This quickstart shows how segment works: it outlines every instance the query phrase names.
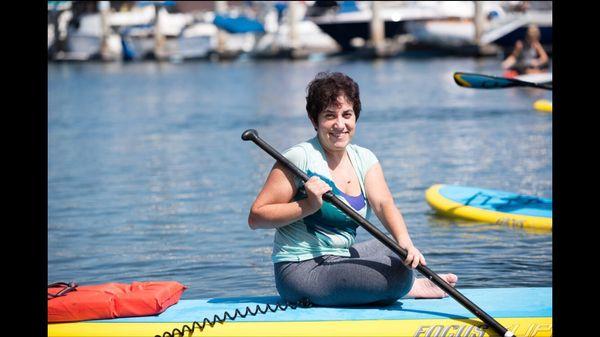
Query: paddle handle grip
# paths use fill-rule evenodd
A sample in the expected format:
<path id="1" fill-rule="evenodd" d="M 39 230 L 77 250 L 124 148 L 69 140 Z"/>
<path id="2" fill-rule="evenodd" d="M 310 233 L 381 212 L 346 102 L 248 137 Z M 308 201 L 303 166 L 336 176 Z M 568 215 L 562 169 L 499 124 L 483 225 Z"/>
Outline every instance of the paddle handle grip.
<path id="1" fill-rule="evenodd" d="M 453 298 L 463 305 L 467 309 L 486 324 L 502 336 L 509 337 L 514 336 L 513 334 L 471 301 L 426 266 L 419 264 L 416 269 Z M 392 239 L 386 235 L 330 191 L 323 194 L 323 199 L 333 204 L 354 220 L 358 224 L 382 243 L 405 260 L 407 256 L 407 251 L 401 247 Z M 252 141 L 258 146 L 270 155 L 294 174 L 306 182 L 310 177 L 291 162 L 266 142 L 258 136 L 258 132 L 252 128 L 244 131 L 241 137 L 243 141 Z"/>

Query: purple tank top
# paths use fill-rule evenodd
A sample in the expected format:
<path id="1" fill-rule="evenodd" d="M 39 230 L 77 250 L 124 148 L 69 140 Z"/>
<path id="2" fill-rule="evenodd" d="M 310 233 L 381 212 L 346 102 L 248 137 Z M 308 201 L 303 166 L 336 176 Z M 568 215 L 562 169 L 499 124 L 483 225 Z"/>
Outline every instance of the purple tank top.
<path id="1" fill-rule="evenodd" d="M 339 192 L 348 202 L 356 211 L 358 211 L 363 208 L 366 204 L 366 202 L 362 192 L 357 196 L 351 196 L 347 194 L 340 190 L 339 191 Z"/>

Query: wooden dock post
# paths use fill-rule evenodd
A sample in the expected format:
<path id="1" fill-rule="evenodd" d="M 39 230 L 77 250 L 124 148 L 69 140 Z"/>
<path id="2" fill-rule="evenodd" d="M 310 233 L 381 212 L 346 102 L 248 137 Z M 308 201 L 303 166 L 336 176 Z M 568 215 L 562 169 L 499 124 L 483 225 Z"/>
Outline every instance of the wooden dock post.
<path id="1" fill-rule="evenodd" d="M 474 1 L 474 17 L 473 19 L 475 31 L 474 38 L 474 44 L 481 48 L 481 38 L 483 34 L 483 28 L 485 17 L 484 19 L 484 14 L 482 1 Z"/>
<path id="2" fill-rule="evenodd" d="M 154 46 L 154 55 L 155 59 L 160 60 L 164 60 L 166 56 L 165 49 L 165 43 L 166 45 L 165 37 L 162 31 L 161 8 L 163 8 L 159 5 L 155 4 L 154 6 L 155 10 L 154 36 L 155 45 Z"/>
<path id="3" fill-rule="evenodd" d="M 112 59 L 111 53 L 109 49 L 108 40 L 110 32 L 109 29 L 110 29 L 108 19 L 109 21 L 110 1 L 100 1 L 97 3 L 97 7 L 100 13 L 101 34 L 100 49 L 100 57 L 103 61 L 107 61 Z"/>
<path id="4" fill-rule="evenodd" d="M 371 42 L 373 48 L 376 56 L 381 56 L 384 51 L 385 45 L 385 29 L 384 22 L 381 17 L 380 8 L 380 1 L 372 1 L 371 5 L 372 15 L 370 24 Z"/>
<path id="5" fill-rule="evenodd" d="M 298 31 L 298 8 L 299 4 L 295 1 L 289 1 L 288 4 L 289 31 L 290 47 L 290 56 L 292 59 L 297 58 L 301 58 L 305 56 L 306 52 L 301 50 L 300 49 Z"/>
<path id="6" fill-rule="evenodd" d="M 217 42 L 216 51 L 218 58 L 224 57 L 226 52 L 226 35 L 227 33 L 220 28 L 217 27 Z M 214 9 L 215 15 L 225 14 L 227 10 L 227 1 L 214 1 Z"/>

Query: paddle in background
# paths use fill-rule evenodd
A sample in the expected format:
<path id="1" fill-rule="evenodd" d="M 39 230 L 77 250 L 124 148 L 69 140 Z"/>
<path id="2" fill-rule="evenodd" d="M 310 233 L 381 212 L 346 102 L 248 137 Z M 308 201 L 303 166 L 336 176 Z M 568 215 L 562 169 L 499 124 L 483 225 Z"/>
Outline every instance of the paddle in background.
<path id="1" fill-rule="evenodd" d="M 551 79 L 551 73 L 550 76 L 550 82 L 530 82 L 518 78 L 498 77 L 480 74 L 460 72 L 455 72 L 453 76 L 454 79 L 457 84 L 462 87 L 480 89 L 498 89 L 514 87 L 529 87 L 552 90 Z M 543 112 L 552 112 L 552 102 L 544 99 L 541 99 L 534 102 L 533 106 L 535 110 Z M 537 74 L 531 75 L 523 75 L 522 78 L 530 78 L 535 79 Z"/>
<path id="2" fill-rule="evenodd" d="M 508 337 L 514 336 L 513 332 L 509 331 L 493 318 L 472 302 L 456 289 L 444 281 L 441 277 L 424 265 L 419 264 L 416 269 L 453 298 L 457 301 L 501 336 Z M 323 199 L 337 207 L 377 239 L 393 251 L 399 255 L 402 260 L 405 260 L 407 256 L 407 251 L 401 247 L 392 239 L 387 236 L 367 220 L 331 192 L 331 190 L 323 195 Z M 300 178 L 305 182 L 309 179 L 308 175 L 298 168 L 280 153 L 258 136 L 258 132 L 252 128 L 244 131 L 241 137 L 243 141 L 252 141 L 258 146 L 287 168 L 291 172 Z"/>
<path id="3" fill-rule="evenodd" d="M 524 81 L 514 78 L 499 77 L 480 74 L 460 72 L 455 72 L 453 76 L 454 79 L 457 84 L 462 87 L 480 89 L 498 89 L 516 87 L 528 87 L 552 90 L 552 85 Z"/>

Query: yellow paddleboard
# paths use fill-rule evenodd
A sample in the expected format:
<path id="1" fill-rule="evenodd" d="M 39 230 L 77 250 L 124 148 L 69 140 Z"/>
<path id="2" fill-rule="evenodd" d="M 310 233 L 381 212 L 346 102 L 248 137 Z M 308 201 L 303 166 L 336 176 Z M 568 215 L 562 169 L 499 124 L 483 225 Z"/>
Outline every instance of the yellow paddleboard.
<path id="1" fill-rule="evenodd" d="M 544 99 L 540 99 L 536 101 L 535 101 L 533 105 L 534 109 L 535 109 L 542 112 L 552 112 L 552 102 L 548 100 Z"/>
<path id="2" fill-rule="evenodd" d="M 426 337 L 489 337 L 498 335 L 455 300 L 449 297 L 441 299 L 402 299 L 389 306 L 370 306 L 339 308 L 320 307 L 276 309 L 281 300 L 278 295 L 257 297 L 217 298 L 193 300 L 182 300 L 157 316 L 122 318 L 69 323 L 48 324 L 48 337 L 108 337 L 112 336 L 145 337 L 159 336 L 170 337 L 177 336 L 176 330 L 185 332 L 184 336 L 210 336 L 231 337 L 235 336 L 306 337 L 321 337 L 325 336 L 346 337 L 382 336 L 393 337 L 403 336 Z M 518 288 L 468 288 L 459 290 L 468 298 L 485 310 L 491 316 L 517 336 L 552 337 L 552 287 Z"/>
<path id="3" fill-rule="evenodd" d="M 552 230 L 552 199 L 531 196 L 502 191 L 472 187 L 454 185 L 436 184 L 426 190 L 425 197 L 428 204 L 436 211 L 447 216 L 460 218 L 487 223 L 504 224 L 515 227 Z"/>

